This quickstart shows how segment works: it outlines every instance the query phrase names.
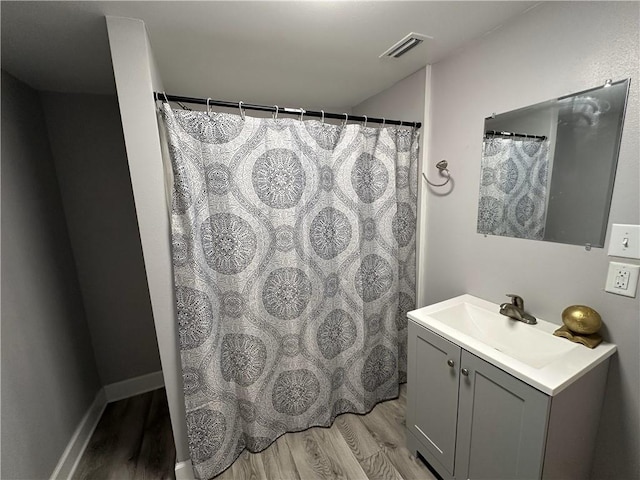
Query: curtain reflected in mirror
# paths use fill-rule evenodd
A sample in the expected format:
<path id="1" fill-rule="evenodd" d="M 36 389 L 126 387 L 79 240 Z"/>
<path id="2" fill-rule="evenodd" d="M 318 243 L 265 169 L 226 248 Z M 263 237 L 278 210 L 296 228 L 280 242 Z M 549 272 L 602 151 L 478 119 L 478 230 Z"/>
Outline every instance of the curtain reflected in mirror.
<path id="1" fill-rule="evenodd" d="M 544 139 L 512 138 L 502 138 L 491 136 L 485 139 L 483 147 L 482 170 L 478 219 L 478 233 L 542 240 L 544 236 L 548 183 L 549 140 Z"/>
<path id="2" fill-rule="evenodd" d="M 604 243 L 617 163 L 629 85 L 627 79 L 613 83 L 609 81 L 603 86 L 486 118 L 483 143 L 477 225 L 478 233 L 601 247 Z"/>

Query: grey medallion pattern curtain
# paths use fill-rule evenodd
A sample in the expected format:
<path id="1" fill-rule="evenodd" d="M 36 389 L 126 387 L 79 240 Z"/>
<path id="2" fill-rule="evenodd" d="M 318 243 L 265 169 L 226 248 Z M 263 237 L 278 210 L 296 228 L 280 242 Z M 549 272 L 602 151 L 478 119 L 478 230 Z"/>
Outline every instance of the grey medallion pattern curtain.
<path id="1" fill-rule="evenodd" d="M 165 103 L 163 113 L 173 171 L 172 221 L 174 278 L 190 452 L 198 478 L 210 478 L 227 468 L 243 450 L 261 452 L 283 433 L 330 425 L 337 415 L 347 412 L 366 413 L 378 402 L 398 396 L 398 384 L 406 380 L 406 312 L 415 306 L 415 246 L 417 170 L 417 133 L 408 129 L 338 126 L 295 119 L 264 119 L 172 109 Z"/>
<path id="2" fill-rule="evenodd" d="M 486 138 L 483 147 L 478 218 L 478 232 L 489 234 L 541 240 L 544 235 L 548 188 L 549 140 L 522 138 L 496 138 Z"/>

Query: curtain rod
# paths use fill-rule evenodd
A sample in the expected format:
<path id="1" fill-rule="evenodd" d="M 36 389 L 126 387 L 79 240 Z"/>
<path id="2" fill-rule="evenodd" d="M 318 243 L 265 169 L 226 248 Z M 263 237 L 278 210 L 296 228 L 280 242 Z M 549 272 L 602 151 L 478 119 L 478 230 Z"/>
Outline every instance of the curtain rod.
<path id="1" fill-rule="evenodd" d="M 299 108 L 279 107 L 271 105 L 247 104 L 243 102 L 233 102 L 165 94 L 162 92 L 154 92 L 154 100 L 161 101 L 185 103 L 216 106 L 232 108 L 241 108 L 247 110 L 266 111 L 276 113 L 302 115 L 312 117 L 352 121 L 370 123 L 378 123 L 388 125 L 395 125 L 409 127 L 421 128 L 421 122 L 410 122 L 363 116 L 350 115 L 343 113 L 334 113 L 319 111 L 306 110 Z"/>
<path id="2" fill-rule="evenodd" d="M 499 136 L 516 136 L 528 138 L 546 140 L 547 136 L 542 136 L 534 135 L 519 133 L 500 131 L 488 130 L 485 132 L 485 136 L 490 136 L 490 135 L 494 136 L 498 135 Z"/>

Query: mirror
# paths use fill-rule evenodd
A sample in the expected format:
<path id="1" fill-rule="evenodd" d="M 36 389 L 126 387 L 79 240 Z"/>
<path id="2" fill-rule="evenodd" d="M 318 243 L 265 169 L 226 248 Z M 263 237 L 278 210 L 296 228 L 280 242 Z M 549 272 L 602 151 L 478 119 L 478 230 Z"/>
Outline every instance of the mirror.
<path id="1" fill-rule="evenodd" d="M 608 81 L 605 85 L 520 109 L 485 118 L 477 229 L 478 233 L 603 247 L 606 231 L 627 98 L 630 81 L 626 79 L 615 83 Z"/>

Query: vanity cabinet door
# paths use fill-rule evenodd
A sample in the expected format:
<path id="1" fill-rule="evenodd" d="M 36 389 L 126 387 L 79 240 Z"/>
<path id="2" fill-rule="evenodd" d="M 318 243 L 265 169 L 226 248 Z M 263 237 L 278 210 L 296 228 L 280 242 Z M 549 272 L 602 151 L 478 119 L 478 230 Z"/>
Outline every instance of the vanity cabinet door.
<path id="1" fill-rule="evenodd" d="M 548 396 L 494 366 L 463 350 L 461 365 L 460 396 L 456 461 L 456 479 L 489 479 L 496 480 L 537 479 L 541 478 L 550 400 Z"/>
<path id="2" fill-rule="evenodd" d="M 453 475 L 458 407 L 459 369 L 461 354 L 461 348 L 445 339 L 409 321 L 408 342 L 408 394 L 407 427 L 410 431 L 438 462 Z"/>

